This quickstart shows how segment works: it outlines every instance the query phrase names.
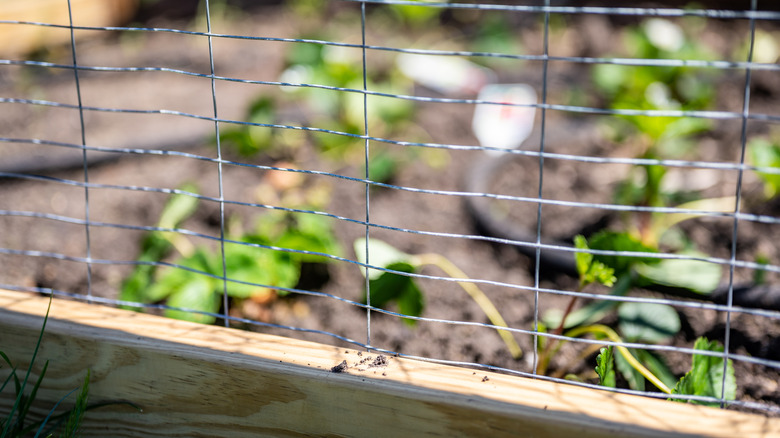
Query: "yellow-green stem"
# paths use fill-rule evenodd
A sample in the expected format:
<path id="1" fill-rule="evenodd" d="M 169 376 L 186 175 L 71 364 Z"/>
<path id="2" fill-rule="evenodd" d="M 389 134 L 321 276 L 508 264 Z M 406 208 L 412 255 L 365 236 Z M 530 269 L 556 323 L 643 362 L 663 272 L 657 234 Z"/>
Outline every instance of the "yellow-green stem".
<path id="1" fill-rule="evenodd" d="M 626 347 L 617 345 L 615 347 L 621 355 L 625 358 L 628 363 L 648 380 L 655 385 L 658 389 L 667 394 L 671 394 L 671 390 L 657 377 L 649 370 L 640 363 L 630 352 Z M 610 341 L 617 343 L 622 343 L 622 340 L 614 330 L 607 326 L 598 324 L 575 328 L 564 334 L 564 336 L 572 338 L 587 333 L 600 333 L 607 337 Z"/>
<path id="2" fill-rule="evenodd" d="M 509 327 L 497 309 L 487 296 L 473 283 L 469 282 L 457 282 L 470 296 L 482 310 L 493 325 L 500 327 Z M 468 276 L 448 259 L 440 254 L 432 253 L 414 256 L 417 265 L 433 265 L 438 267 L 452 278 L 468 279 Z M 511 332 L 498 329 L 498 333 L 507 346 L 512 357 L 516 359 L 522 357 L 522 350 L 514 338 Z"/>
<path id="3" fill-rule="evenodd" d="M 187 238 L 180 234 L 173 232 L 162 232 L 163 237 L 184 257 L 188 257 L 192 255 L 195 251 L 195 247 Z"/>

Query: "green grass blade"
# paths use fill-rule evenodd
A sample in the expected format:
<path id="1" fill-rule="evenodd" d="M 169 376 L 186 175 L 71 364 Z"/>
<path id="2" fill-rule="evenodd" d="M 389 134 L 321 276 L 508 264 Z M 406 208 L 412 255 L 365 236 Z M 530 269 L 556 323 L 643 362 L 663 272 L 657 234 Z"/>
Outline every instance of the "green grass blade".
<path id="1" fill-rule="evenodd" d="M 0 351 L 0 357 L 2 357 L 5 362 L 11 367 L 13 368 L 13 365 L 10 360 L 8 356 L 2 351 Z"/>
<path id="2" fill-rule="evenodd" d="M 70 438 L 78 436 L 80 428 L 86 412 L 89 389 L 90 370 L 88 369 L 80 392 L 77 399 L 76 404 L 68 418 L 62 438 Z"/>
<path id="3" fill-rule="evenodd" d="M 8 376 L 0 387 L 0 392 L 2 392 L 11 380 L 16 377 L 16 369 L 17 368 L 13 367 L 10 374 Z"/>
<path id="4" fill-rule="evenodd" d="M 16 421 L 10 421 L 21 406 L 29 403 L 23 403 L 24 398 L 24 390 L 30 375 L 41 344 L 43 335 L 48 318 L 51 306 L 53 296 L 50 295 L 47 309 L 34 351 L 29 365 L 23 381 L 19 382 L 18 378 L 15 378 L 17 393 L 17 397 L 9 415 L 9 420 L 3 429 L 1 437 L 6 437 L 10 432 L 12 427 L 20 428 L 23 423 L 24 416 L 20 411 Z M 40 383 L 40 378 L 36 386 L 37 387 Z"/>
<path id="5" fill-rule="evenodd" d="M 49 363 L 48 359 L 43 368 L 41 373 L 36 382 L 30 395 L 22 405 L 22 407 L 19 413 L 19 422 L 20 426 L 22 426 L 27 415 L 37 395 L 37 392 L 42 382 L 47 370 Z"/>
<path id="6" fill-rule="evenodd" d="M 63 401 L 69 397 L 69 396 L 80 388 L 75 388 L 67 394 L 58 400 L 56 404 L 52 408 L 42 422 L 38 428 L 38 430 L 34 436 L 34 438 L 38 438 L 43 432 L 47 422 L 51 419 L 54 412 L 60 404 Z M 48 435 L 43 435 L 46 436 Z"/>

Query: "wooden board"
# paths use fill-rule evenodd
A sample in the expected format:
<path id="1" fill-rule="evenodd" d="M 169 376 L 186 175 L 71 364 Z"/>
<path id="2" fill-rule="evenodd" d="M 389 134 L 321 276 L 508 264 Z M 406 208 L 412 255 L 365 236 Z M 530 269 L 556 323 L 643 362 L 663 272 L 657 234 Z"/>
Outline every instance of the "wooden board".
<path id="1" fill-rule="evenodd" d="M 225 328 L 195 324 L 73 301 L 55 300 L 33 374 L 38 373 L 46 359 L 51 363 L 38 398 L 51 403 L 35 410 L 40 417 L 61 396 L 80 385 L 88 367 L 91 371 L 90 401 L 129 400 L 144 408 L 140 413 L 127 407 L 112 406 L 88 412 L 82 436 L 238 436 L 334 436 L 377 437 L 420 436 L 565 437 L 627 436 L 636 437 L 667 436 L 760 437 L 780 436 L 780 419 L 612 393 L 523 378 L 392 357 L 378 358 L 377 354 Z M 0 346 L 20 368 L 27 367 L 49 299 L 34 294 L 0 291 Z M 0 412 L 8 412 L 12 395 L 6 390 L 0 399 Z M 345 360 L 347 367 L 341 373 L 331 371 Z M 9 370 L 2 368 L 0 375 L 3 379 Z"/>

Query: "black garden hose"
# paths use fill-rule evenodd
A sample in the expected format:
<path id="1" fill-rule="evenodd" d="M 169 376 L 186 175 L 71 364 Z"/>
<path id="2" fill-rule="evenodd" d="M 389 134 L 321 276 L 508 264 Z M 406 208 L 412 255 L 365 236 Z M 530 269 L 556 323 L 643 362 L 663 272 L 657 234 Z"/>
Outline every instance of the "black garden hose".
<path id="1" fill-rule="evenodd" d="M 466 209 L 473 219 L 478 230 L 486 236 L 518 242 L 526 242 L 532 245 L 513 245 L 517 250 L 532 259 L 536 260 L 536 233 L 508 221 L 499 219 L 490 213 L 492 198 L 483 196 L 467 196 L 466 201 Z M 736 284 L 733 288 L 733 305 L 743 307 L 773 310 L 780 310 L 780 288 L 772 285 Z M 511 159 L 506 154 L 499 156 L 487 156 L 475 162 L 466 174 L 465 190 L 472 193 L 491 193 L 490 184 L 501 169 Z M 542 248 L 540 252 L 540 269 L 575 277 L 578 275 L 573 251 Z M 682 297 L 704 299 L 720 304 L 728 304 L 729 286 L 725 283 L 706 295 L 697 294 L 685 289 L 658 285 L 651 285 L 644 288 Z M 547 245 L 572 248 L 572 244 L 542 237 L 541 243 Z"/>

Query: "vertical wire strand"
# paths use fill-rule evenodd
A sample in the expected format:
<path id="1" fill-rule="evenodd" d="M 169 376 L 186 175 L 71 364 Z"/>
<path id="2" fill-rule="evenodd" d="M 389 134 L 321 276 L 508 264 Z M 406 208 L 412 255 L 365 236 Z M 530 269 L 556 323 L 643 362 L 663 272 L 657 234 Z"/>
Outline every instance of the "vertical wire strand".
<path id="1" fill-rule="evenodd" d="M 541 122 L 538 192 L 537 196 L 540 201 L 543 195 L 543 185 L 545 141 L 548 74 L 549 34 L 549 10 L 545 10 L 544 17 L 543 60 L 543 68 Z M 537 221 L 534 277 L 534 332 L 538 334 L 534 334 L 533 374 L 536 375 L 538 366 L 538 346 L 539 338 L 538 333 L 539 311 L 540 264 L 541 262 L 541 239 L 542 203 L 540 202 L 537 209 Z M 546 0 L 545 5 L 548 9 L 550 5 L 550 0 Z"/>
<path id="2" fill-rule="evenodd" d="M 361 26 L 362 48 L 363 101 L 364 131 L 365 138 L 364 145 L 364 154 L 365 177 L 366 181 L 370 179 L 369 162 L 369 153 L 370 147 L 367 108 L 368 103 L 367 86 L 366 38 L 365 25 L 366 18 L 365 7 L 365 2 L 361 2 Z M 365 185 L 365 220 L 366 224 L 365 229 L 365 262 L 367 266 L 370 262 L 369 242 L 370 234 L 370 185 L 367 181 Z M 366 305 L 367 303 L 366 316 L 366 345 L 371 347 L 371 294 L 368 267 L 364 267 L 365 271 Z"/>
<path id="3" fill-rule="evenodd" d="M 726 379 L 728 367 L 728 358 L 730 351 L 731 309 L 733 304 L 734 282 L 734 273 L 736 261 L 736 253 L 739 221 L 738 216 L 740 208 L 747 138 L 747 129 L 750 101 L 750 87 L 752 72 L 750 64 L 752 62 L 755 38 L 755 19 L 753 15 L 749 18 L 750 28 L 750 38 L 747 61 L 743 99 L 741 134 L 740 140 L 741 144 L 740 158 L 736 190 L 734 214 L 729 269 L 729 281 L 724 339 L 723 371 L 721 384 L 720 407 L 725 408 L 725 401 Z M 754 13 L 757 8 L 757 0 L 751 0 L 751 9 Z"/>
<path id="4" fill-rule="evenodd" d="M 216 94 L 216 85 L 215 70 L 212 41 L 212 34 L 210 11 L 210 1 L 205 0 L 205 9 L 208 38 L 212 98 L 217 152 L 218 186 L 218 193 L 220 216 L 220 249 L 222 261 L 223 306 L 224 322 L 225 327 L 229 327 L 229 306 L 227 288 L 227 276 L 225 246 L 225 219 L 224 205 L 222 155 L 221 148 L 219 121 L 218 120 L 218 110 Z"/>
<path id="5" fill-rule="evenodd" d="M 68 0 L 68 8 L 72 54 L 73 67 L 79 114 L 83 169 L 84 177 L 85 219 L 86 253 L 87 277 L 87 296 L 92 298 L 92 264 L 91 252 L 90 217 L 89 186 L 88 168 L 84 114 L 80 85 L 79 73 L 76 50 L 74 26 L 72 12 L 71 1 Z"/>

